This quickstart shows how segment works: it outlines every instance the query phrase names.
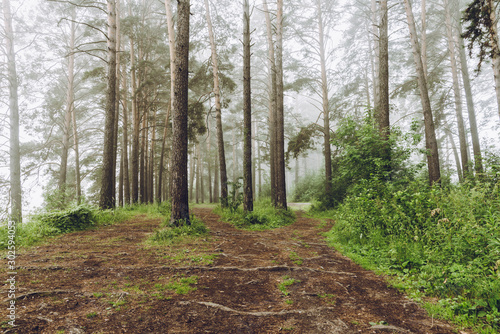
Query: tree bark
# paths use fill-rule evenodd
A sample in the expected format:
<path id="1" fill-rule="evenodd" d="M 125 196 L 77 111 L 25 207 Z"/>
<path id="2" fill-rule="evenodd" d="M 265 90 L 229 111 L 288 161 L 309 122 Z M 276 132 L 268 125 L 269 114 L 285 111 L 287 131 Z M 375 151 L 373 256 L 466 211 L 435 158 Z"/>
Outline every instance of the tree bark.
<path id="1" fill-rule="evenodd" d="M 285 170 L 284 141 L 284 98 L 283 91 L 284 87 L 283 82 L 283 0 L 278 0 L 277 5 L 276 43 L 276 76 L 277 98 L 277 107 L 276 120 L 277 126 L 276 130 L 277 146 L 277 151 L 276 158 L 277 162 L 276 179 L 277 183 L 276 198 L 276 207 L 282 209 L 287 209 L 286 189 Z M 324 126 L 329 128 L 329 123 Z M 329 121 L 328 116 L 324 119 Z"/>
<path id="2" fill-rule="evenodd" d="M 378 34 L 379 30 L 378 13 L 377 0 L 371 0 L 372 31 L 371 32 L 373 40 L 374 48 L 373 50 L 374 54 L 372 64 L 372 73 L 374 104 L 375 110 L 379 105 L 379 68 L 380 70 L 379 61 L 379 36 Z"/>
<path id="3" fill-rule="evenodd" d="M 114 172 L 113 168 L 115 165 L 113 160 L 114 156 L 114 147 L 115 119 L 116 113 L 115 109 L 116 105 L 116 19 L 115 0 L 107 0 L 108 20 L 108 82 L 106 103 L 104 141 L 103 162 L 99 207 L 102 209 L 109 209 L 115 207 L 115 199 L 113 196 L 113 190 L 115 186 L 113 183 L 113 176 Z"/>
<path id="4" fill-rule="evenodd" d="M 268 50 L 268 62 L 270 82 L 269 97 L 269 130 L 270 162 L 271 201 L 276 208 L 277 203 L 276 200 L 276 191 L 277 187 L 276 176 L 276 151 L 277 147 L 276 126 L 277 98 L 276 67 L 276 62 L 274 48 L 275 48 L 272 31 L 272 26 L 267 1 L 263 0 L 264 12 L 266 19 Z"/>
<path id="5" fill-rule="evenodd" d="M 421 49 L 422 57 L 423 68 L 426 78 L 428 74 L 427 47 L 427 36 L 426 29 L 427 31 L 426 4 L 426 0 L 422 0 L 421 5 L 421 11 L 422 33 L 422 47 Z"/>
<path id="6" fill-rule="evenodd" d="M 218 149 L 218 160 L 220 176 L 220 187 L 221 191 L 220 196 L 222 198 L 221 205 L 223 207 L 227 207 L 227 199 L 228 195 L 227 184 L 227 174 L 225 157 L 221 110 L 219 81 L 218 72 L 218 59 L 216 46 L 212 23 L 211 21 L 210 10 L 208 0 L 205 0 L 206 16 L 211 47 L 212 69 L 213 69 L 214 89 L 216 116 L 217 145 Z"/>
<path id="7" fill-rule="evenodd" d="M 178 35 L 176 43 L 175 77 L 174 94 L 175 94 L 174 103 L 172 153 L 172 169 L 173 185 L 171 194 L 172 198 L 171 213 L 171 223 L 175 225 L 179 225 L 183 223 L 190 225 L 189 212 L 187 173 L 188 141 L 188 71 L 189 49 L 189 36 L 190 0 L 178 0 L 178 27 L 177 31 Z"/>
<path id="8" fill-rule="evenodd" d="M 455 13 L 458 17 L 456 20 L 456 29 L 457 33 L 456 36 L 459 53 L 462 76 L 467 106 L 472 143 L 474 156 L 474 164 L 476 173 L 480 175 L 484 172 L 483 168 L 481 151 L 475 111 L 471 85 L 468 68 L 464 42 L 461 36 L 462 30 L 461 19 L 460 21 L 461 13 L 457 4 Z"/>
<path id="9" fill-rule="evenodd" d="M 244 211 L 253 211 L 253 198 L 252 175 L 252 151 L 251 140 L 252 136 L 251 113 L 251 68 L 250 59 L 251 55 L 250 24 L 250 13 L 248 0 L 243 0 L 243 105 L 244 123 L 243 127 L 244 151 L 243 167 L 244 195 L 243 203 Z"/>
<path id="10" fill-rule="evenodd" d="M 18 82 L 17 75 L 15 54 L 14 45 L 14 35 L 12 25 L 12 18 L 9 0 L 3 0 L 4 25 L 5 31 L 6 48 L 7 58 L 7 75 L 9 86 L 10 131 L 10 147 L 9 151 L 10 167 L 10 188 L 11 210 L 10 219 L 16 223 L 22 223 L 22 200 L 21 177 L 20 151 L 19 128 Z"/>
<path id="11" fill-rule="evenodd" d="M 115 11 L 116 33 L 115 32 L 116 40 L 116 78 L 115 91 L 116 89 L 115 97 L 115 117 L 114 121 L 113 152 L 113 174 L 112 172 L 113 184 L 115 185 L 112 190 L 113 194 L 113 198 L 117 199 L 116 198 L 116 171 L 118 151 L 118 142 L 119 144 L 118 135 L 119 122 L 120 100 L 120 78 L 121 74 L 120 67 L 121 51 L 120 53 L 121 45 L 120 16 L 120 0 L 115 0 Z M 122 185 L 120 183 L 120 188 Z"/>
<path id="12" fill-rule="evenodd" d="M 459 138 L 461 161 L 462 161 L 463 177 L 465 178 L 469 175 L 468 160 L 468 150 L 462 110 L 462 97 L 461 97 L 457 63 L 455 53 L 455 48 L 453 34 L 453 28 L 451 20 L 451 14 L 449 0 L 444 0 L 445 12 L 445 18 L 450 59 L 453 83 L 454 98 L 456 115 Z"/>
<path id="13" fill-rule="evenodd" d="M 435 132 L 431 106 L 427 86 L 427 80 L 423 68 L 420 46 L 418 40 L 417 32 L 413 14 L 410 2 L 410 0 L 404 0 L 412 47 L 416 69 L 424 118 L 426 144 L 429 179 L 430 184 L 440 183 L 440 172 L 438 148 Z"/>
<path id="14" fill-rule="evenodd" d="M 212 180 L 212 170 L 211 165 L 212 167 L 211 150 L 211 117 L 208 117 L 208 132 L 206 158 L 207 156 L 207 164 L 208 180 L 207 180 L 209 196 L 209 203 L 213 203 Z"/>

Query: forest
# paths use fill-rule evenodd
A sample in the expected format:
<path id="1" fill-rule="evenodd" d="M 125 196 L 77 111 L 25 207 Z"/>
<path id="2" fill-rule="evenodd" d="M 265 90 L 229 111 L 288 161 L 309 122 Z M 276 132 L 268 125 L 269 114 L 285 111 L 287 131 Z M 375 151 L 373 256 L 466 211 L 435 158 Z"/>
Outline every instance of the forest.
<path id="1" fill-rule="evenodd" d="M 222 312 L 233 312 L 271 332 L 277 331 L 278 317 L 288 317 L 278 328 L 300 333 L 384 330 L 444 333 L 452 329 L 477 333 L 497 333 L 500 329 L 500 69 L 500 38 L 498 34 L 499 0 L 244 0 L 240 1 L 182 0 L 2 0 L 0 39 L 0 254 L 5 260 L 1 273 L 21 272 L 20 263 L 39 253 L 33 249 L 47 246 L 47 258 L 60 258 L 56 245 L 62 238 L 87 240 L 89 231 L 123 242 L 114 246 L 130 258 L 143 256 L 130 244 L 135 237 L 146 254 L 160 254 L 178 274 L 161 273 L 169 283 L 137 285 L 137 291 L 127 290 L 132 283 L 109 283 L 111 288 L 88 295 L 99 303 L 107 296 L 113 312 L 80 309 L 86 330 L 93 331 L 91 321 L 109 321 L 110 332 L 122 332 L 117 312 L 144 302 L 154 309 L 171 299 L 181 307 L 213 307 Z M 315 321 L 297 316 L 310 303 L 298 297 L 300 284 L 309 286 L 309 274 L 343 287 L 348 296 L 351 292 L 337 275 L 368 275 L 375 272 L 425 310 L 415 325 L 403 325 L 406 314 L 384 319 L 373 314 L 343 318 L 332 307 L 348 301 L 343 290 L 308 293 L 320 298 L 325 307 L 314 310 Z M 268 273 L 286 269 L 287 275 L 276 276 L 281 306 L 268 311 L 245 311 L 212 299 L 182 299 L 185 293 L 199 298 L 204 272 L 212 265 L 213 270 Z M 17 282 L 17 296 L 6 299 L 37 308 L 44 300 L 27 300 L 31 294 L 49 299 L 52 293 L 62 297 L 75 287 L 64 287 L 45 292 L 34 265 L 30 283 Z M 42 329 L 71 331 L 74 325 L 44 320 L 38 325 L 27 325 L 31 313 L 17 308 L 17 316 L 28 333 Z M 276 249 L 271 262 L 238 263 L 239 259 L 278 244 L 281 239 L 291 243 Z M 315 267 L 306 260 L 331 256 L 343 264 L 341 254 L 368 271 L 360 273 L 346 264 L 341 270 L 325 261 Z M 156 332 L 162 327 L 150 319 L 143 325 L 129 319 L 132 332 Z M 96 251 L 91 245 L 74 251 L 86 264 Z M 207 324 L 172 328 L 172 332 L 211 329 Z M 222 321 L 226 332 L 236 329 L 253 331 L 246 325 Z M 240 244 L 241 253 L 229 254 L 224 243 Z M 14 326 L 13 319 L 0 319 L 2 329 Z M 339 322 L 332 322 L 323 312 L 334 312 Z M 141 302 L 146 290 L 155 296 Z M 111 261 L 103 266 L 126 268 Z M 431 330 L 421 324 L 431 320 Z M 185 277 L 194 269 L 197 276 Z"/>

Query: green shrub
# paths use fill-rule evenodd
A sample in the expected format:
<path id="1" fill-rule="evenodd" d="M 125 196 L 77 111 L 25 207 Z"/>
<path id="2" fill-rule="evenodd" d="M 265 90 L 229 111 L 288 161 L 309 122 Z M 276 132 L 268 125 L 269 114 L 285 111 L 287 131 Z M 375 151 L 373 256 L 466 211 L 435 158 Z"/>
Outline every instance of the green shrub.
<path id="1" fill-rule="evenodd" d="M 295 220 L 295 214 L 290 209 L 284 210 L 277 209 L 272 206 L 270 199 L 262 199 L 254 202 L 254 210 L 251 212 L 246 212 L 239 208 L 235 210 L 227 209 L 223 209 L 220 207 L 215 208 L 215 212 L 221 216 L 223 220 L 232 224 L 238 227 L 253 230 L 262 230 L 276 228 L 292 224 Z"/>
<path id="2" fill-rule="evenodd" d="M 78 207 L 64 211 L 58 211 L 47 213 L 41 214 L 36 218 L 43 223 L 47 225 L 55 228 L 63 233 L 72 231 L 81 230 L 91 227 L 95 224 L 94 216 L 93 212 L 90 208 L 83 206 L 78 206 Z"/>
<path id="3" fill-rule="evenodd" d="M 208 234 L 209 231 L 202 221 L 193 216 L 190 219 L 190 225 L 182 224 L 179 226 L 167 226 L 158 230 L 151 236 L 149 240 L 154 243 L 172 243 L 181 239 L 184 237 L 195 237 L 204 235 Z"/>

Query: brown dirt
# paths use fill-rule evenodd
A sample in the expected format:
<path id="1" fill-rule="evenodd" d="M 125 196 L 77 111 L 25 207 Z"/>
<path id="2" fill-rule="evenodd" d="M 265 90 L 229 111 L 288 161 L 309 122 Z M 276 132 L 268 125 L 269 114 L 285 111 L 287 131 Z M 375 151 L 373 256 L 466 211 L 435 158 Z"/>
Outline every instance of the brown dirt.
<path id="1" fill-rule="evenodd" d="M 204 239 L 189 240 L 170 246 L 147 246 L 142 242 L 160 225 L 160 220 L 138 217 L 130 221 L 96 230 L 91 230 L 63 235 L 43 245 L 25 250 L 16 260 L 22 266 L 17 271 L 18 290 L 16 329 L 5 329 L 5 333 L 357 333 L 456 333 L 449 324 L 430 318 L 423 309 L 393 288 L 382 278 L 362 268 L 326 245 L 320 234 L 332 226 L 299 214 L 297 222 L 290 226 L 270 231 L 258 232 L 239 230 L 226 223 L 220 222 L 210 209 L 194 208 L 194 213 L 210 227 L 210 236 Z M 181 295 L 165 288 L 166 284 L 197 275 L 196 290 Z M 287 295 L 280 291 L 278 284 L 293 278 L 296 282 L 286 287 Z M 6 319 L 6 300 L 2 301 L 1 320 Z M 1 296 L 6 296 L 7 285 L 3 285 Z"/>

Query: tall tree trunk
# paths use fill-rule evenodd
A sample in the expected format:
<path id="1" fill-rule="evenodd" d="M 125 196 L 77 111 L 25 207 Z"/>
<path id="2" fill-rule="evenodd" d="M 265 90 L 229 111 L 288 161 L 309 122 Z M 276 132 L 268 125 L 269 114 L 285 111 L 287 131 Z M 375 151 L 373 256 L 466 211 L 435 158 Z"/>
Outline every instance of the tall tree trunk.
<path id="1" fill-rule="evenodd" d="M 277 144 L 276 129 L 277 95 L 276 62 L 274 49 L 275 47 L 273 39 L 272 28 L 268 5 L 266 0 L 263 0 L 264 12 L 266 20 L 268 51 L 268 62 L 270 82 L 269 97 L 269 129 L 270 161 L 270 171 L 271 193 L 271 199 L 274 206 L 277 206 L 276 197 L 276 191 L 277 187 L 276 176 L 276 156 Z"/>
<path id="2" fill-rule="evenodd" d="M 424 118 L 425 132 L 427 155 L 427 160 L 430 184 L 440 183 L 440 172 L 438 148 L 434 126 L 431 106 L 427 86 L 427 80 L 423 68 L 420 46 L 418 40 L 417 32 L 410 2 L 410 0 L 404 0 L 411 40 L 418 81 Z"/>
<path id="3" fill-rule="evenodd" d="M 219 188 L 220 190 L 219 183 L 219 177 L 220 173 L 218 172 L 219 170 L 219 160 L 217 159 L 215 159 L 215 165 L 214 180 L 213 195 L 213 199 L 215 203 L 218 203 L 219 201 Z"/>
<path id="4" fill-rule="evenodd" d="M 467 141 L 463 118 L 462 111 L 462 100 L 458 75 L 458 70 L 455 53 L 455 48 L 453 34 L 453 28 L 451 18 L 450 4 L 448 0 L 444 0 L 445 12 L 445 18 L 450 59 L 452 75 L 455 107 L 459 139 L 461 158 L 464 176 L 467 177 L 469 172 L 468 163 L 468 152 Z"/>
<path id="5" fill-rule="evenodd" d="M 115 0 L 107 0 L 108 20 L 108 82 L 106 103 L 105 122 L 104 140 L 103 161 L 101 187 L 99 206 L 102 209 L 109 209 L 115 207 L 115 199 L 113 196 L 113 190 L 115 186 L 113 183 L 114 178 L 113 175 L 116 172 L 112 169 L 115 165 L 113 160 L 114 156 L 114 150 L 115 118 L 116 114 L 115 110 L 116 106 L 116 21 Z"/>
<path id="6" fill-rule="evenodd" d="M 286 189 L 285 170 L 284 141 L 284 100 L 283 69 L 283 0 L 277 0 L 277 7 L 276 42 L 276 76 L 277 98 L 277 110 L 276 116 L 277 129 L 276 127 L 277 148 L 276 161 L 277 159 L 276 177 L 277 181 L 276 200 L 277 207 L 281 209 L 287 209 Z M 328 116 L 324 119 L 329 121 Z"/>
<path id="7" fill-rule="evenodd" d="M 260 198 L 262 191 L 262 176 L 261 157 L 261 150 L 260 143 L 257 143 L 257 148 L 258 168 L 258 198 Z M 255 136 L 258 137 L 258 127 L 256 127 Z"/>
<path id="8" fill-rule="evenodd" d="M 480 144 L 475 111 L 471 85 L 467 63 L 464 42 L 461 36 L 462 30 L 461 19 L 460 21 L 461 13 L 458 4 L 455 3 L 456 10 L 455 15 L 459 16 L 456 20 L 456 29 L 457 33 L 456 36 L 460 60 L 463 84 L 464 86 L 466 100 L 469 119 L 470 130 L 472 139 L 472 143 L 474 155 L 474 164 L 476 173 L 483 174 L 482 154 L 481 153 Z"/>
<path id="9" fill-rule="evenodd" d="M 170 102 L 171 110 L 173 111 L 174 96 L 175 68 L 175 59 L 176 55 L 175 42 L 175 33 L 173 16 L 171 0 L 165 0 L 166 15 L 167 23 L 167 29 L 169 41 L 170 68 L 171 78 Z"/>
<path id="10" fill-rule="evenodd" d="M 196 196 L 195 196 L 197 205 L 200 201 L 200 191 L 201 187 L 200 178 L 201 171 L 200 164 L 200 155 L 199 144 L 196 144 L 195 149 L 195 160 L 194 158 L 196 165 L 195 169 L 196 179 Z"/>
<path id="11" fill-rule="evenodd" d="M 130 181 L 129 174 L 128 141 L 128 115 L 129 111 L 128 106 L 128 94 L 127 77 L 125 69 L 125 65 L 123 63 L 123 69 L 122 73 L 123 83 L 124 92 L 122 101 L 123 107 L 123 139 L 122 148 L 123 172 L 124 201 L 125 206 L 130 204 Z"/>
<path id="12" fill-rule="evenodd" d="M 146 137 L 148 132 L 148 111 L 144 109 L 142 117 L 142 122 L 140 138 L 141 142 L 140 144 L 139 163 L 139 186 L 140 200 L 139 198 L 140 203 L 147 203 L 147 195 L 146 191 L 147 185 L 146 177 L 147 171 L 146 165 L 147 161 L 146 162 L 147 148 L 147 141 Z M 141 105 L 145 106 L 146 103 L 143 99 Z"/>
<path id="13" fill-rule="evenodd" d="M 254 157 L 252 160 L 252 190 L 253 198 L 255 201 L 256 195 L 256 160 Z M 255 156 L 256 148 L 256 139 L 255 135 L 256 131 L 256 124 L 254 121 L 252 124 L 253 137 L 252 135 L 252 148 L 253 156 Z"/>
<path id="14" fill-rule="evenodd" d="M 379 104 L 377 108 L 379 131 L 382 137 L 386 140 L 388 140 L 390 132 L 389 103 L 389 68 L 388 35 L 388 13 L 387 0 L 380 0 L 380 15 L 379 38 L 379 52 L 380 56 L 379 63 L 379 91 L 380 95 L 379 100 Z M 387 154 L 386 158 L 389 159 L 389 152 L 386 152 Z"/>
<path id="15" fill-rule="evenodd" d="M 74 83 L 75 39 L 76 28 L 75 17 L 75 11 L 73 7 L 72 12 L 72 18 L 70 30 L 69 52 L 68 57 L 68 64 L 67 69 L 68 81 L 65 113 L 63 131 L 62 149 L 60 170 L 59 179 L 59 190 L 61 194 L 61 204 L 63 208 L 65 204 L 67 176 L 67 169 L 68 155 L 70 143 L 70 137 L 72 118 L 74 103 Z"/>
<path id="16" fill-rule="evenodd" d="M 326 69 L 325 43 L 324 39 L 323 18 L 322 19 L 321 1 L 317 0 L 318 37 L 320 54 L 321 76 L 322 111 L 324 122 L 324 126 L 323 130 L 324 134 L 324 147 L 325 169 L 325 193 L 329 195 L 331 191 L 332 171 L 331 149 L 330 140 L 330 115 L 329 108 L 328 85 Z"/>
<path id="17" fill-rule="evenodd" d="M 195 157 L 195 152 L 193 152 L 190 157 L 189 160 L 189 179 L 188 177 L 189 185 L 189 200 L 192 202 L 194 198 L 193 194 L 194 190 L 195 170 L 196 166 Z"/>
<path id="18" fill-rule="evenodd" d="M 132 161 L 131 174 L 132 178 L 131 185 L 132 191 L 131 195 L 131 199 L 133 204 L 139 202 L 139 148 L 140 126 L 140 120 L 138 108 L 137 97 L 137 87 L 135 63 L 135 47 L 133 38 L 131 36 L 130 41 L 130 54 L 131 76 L 132 102 L 132 119 L 133 123 L 132 144 Z M 132 15 L 130 7 L 129 8 L 129 15 Z"/>
<path id="19" fill-rule="evenodd" d="M 200 199 L 201 203 L 204 203 L 204 180 L 203 173 L 204 175 L 203 164 L 203 152 L 201 149 L 201 143 L 199 143 L 198 146 L 198 150 L 199 154 L 198 158 L 199 168 L 200 188 Z"/>
<path id="20" fill-rule="evenodd" d="M 250 26 L 250 13 L 248 0 L 243 0 L 243 111 L 244 117 L 243 132 L 244 148 L 243 171 L 243 178 L 244 183 L 243 187 L 244 195 L 243 203 L 244 211 L 253 211 L 252 162 L 252 148 L 251 144 L 252 140 L 251 105 L 251 68 L 250 59 L 251 55 Z"/>
<path id="21" fill-rule="evenodd" d="M 75 179 L 76 188 L 76 192 L 77 204 L 80 205 L 81 203 L 82 194 L 81 185 L 80 164 L 78 135 L 77 131 L 76 114 L 76 108 L 72 108 L 72 119 L 73 139 L 75 155 L 75 173 L 76 181 Z"/>
<path id="22" fill-rule="evenodd" d="M 18 86 L 14 45 L 14 35 L 12 25 L 12 18 L 9 0 L 3 0 L 4 25 L 5 31 L 6 48 L 7 58 L 7 74 L 9 85 L 9 98 L 10 120 L 10 147 L 9 151 L 10 167 L 10 187 L 11 209 L 10 219 L 17 223 L 22 223 L 22 201 L 21 178 L 20 155 L 19 126 Z"/>
<path id="23" fill-rule="evenodd" d="M 187 175 L 188 141 L 188 71 L 189 49 L 189 30 L 190 0 L 178 0 L 178 27 L 177 32 L 175 70 L 176 72 L 174 90 L 175 94 L 173 114 L 172 167 L 173 186 L 172 188 L 171 223 L 177 225 L 183 223 L 190 225 L 189 214 L 189 209 Z"/>
<path id="24" fill-rule="evenodd" d="M 206 17 L 208 28 L 211 47 L 211 52 L 214 86 L 214 90 L 216 114 L 217 148 L 218 146 L 218 160 L 220 175 L 220 186 L 221 192 L 220 197 L 222 198 L 221 205 L 223 207 L 227 207 L 227 199 L 228 195 L 227 184 L 227 174 L 224 147 L 224 143 L 222 125 L 220 93 L 218 70 L 218 59 L 216 46 L 212 23 L 211 21 L 210 10 L 208 0 L 205 0 L 206 13 Z"/>

